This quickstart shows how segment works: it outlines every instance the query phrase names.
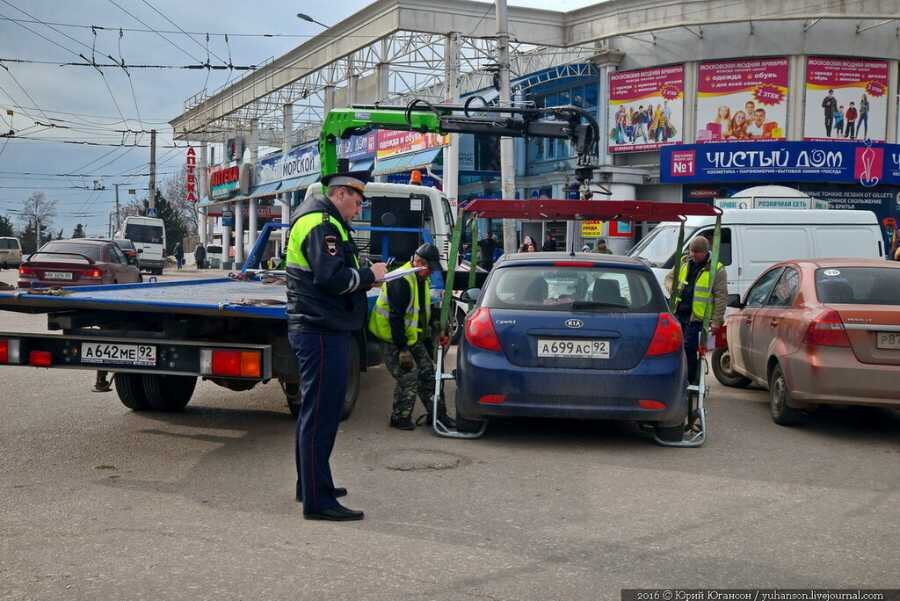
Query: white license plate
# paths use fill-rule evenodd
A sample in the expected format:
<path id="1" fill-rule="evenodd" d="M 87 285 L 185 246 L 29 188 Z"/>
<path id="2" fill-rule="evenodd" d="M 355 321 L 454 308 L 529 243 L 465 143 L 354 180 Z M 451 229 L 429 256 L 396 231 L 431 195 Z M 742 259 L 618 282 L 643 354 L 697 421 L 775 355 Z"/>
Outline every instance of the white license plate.
<path id="1" fill-rule="evenodd" d="M 69 272 L 48 271 L 44 273 L 44 279 L 65 280 L 73 280 L 73 273 Z"/>
<path id="2" fill-rule="evenodd" d="M 569 339 L 554 339 L 538 338 L 538 357 L 555 358 L 575 358 L 610 359 L 610 342 L 606 340 L 584 339 L 577 340 Z"/>
<path id="3" fill-rule="evenodd" d="M 893 349 L 900 350 L 900 333 L 888 332 L 877 332 L 877 347 L 880 349 Z"/>
<path id="4" fill-rule="evenodd" d="M 81 363 L 108 364 L 119 364 L 141 366 L 156 366 L 156 347 L 152 345 L 141 345 L 115 344 L 91 342 L 82 342 L 81 347 Z"/>

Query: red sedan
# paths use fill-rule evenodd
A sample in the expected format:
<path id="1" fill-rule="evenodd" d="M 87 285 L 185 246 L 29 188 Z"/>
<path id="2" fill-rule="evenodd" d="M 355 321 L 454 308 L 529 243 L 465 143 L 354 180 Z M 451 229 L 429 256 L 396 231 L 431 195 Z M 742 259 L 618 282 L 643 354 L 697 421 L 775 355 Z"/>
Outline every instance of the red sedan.
<path id="1" fill-rule="evenodd" d="M 57 240 L 46 243 L 39 251 L 27 257 L 19 267 L 18 288 L 31 288 L 60 287 L 141 282 L 141 277 L 138 268 L 129 262 L 122 250 L 113 242 L 81 239 Z"/>
<path id="2" fill-rule="evenodd" d="M 769 388 L 771 418 L 781 426 L 800 422 L 807 411 L 820 404 L 900 406 L 900 264 L 879 260 L 829 259 L 781 262 L 763 273 L 748 291 L 739 311 L 726 317 L 726 330 L 732 370 L 740 376 L 732 383 L 745 386 L 755 382 Z"/>

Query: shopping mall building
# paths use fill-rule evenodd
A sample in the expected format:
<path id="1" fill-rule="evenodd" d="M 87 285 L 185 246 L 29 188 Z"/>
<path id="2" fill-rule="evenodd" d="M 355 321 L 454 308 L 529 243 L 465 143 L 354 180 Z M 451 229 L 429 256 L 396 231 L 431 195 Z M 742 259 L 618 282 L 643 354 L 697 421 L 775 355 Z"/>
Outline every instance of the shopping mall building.
<path id="1" fill-rule="evenodd" d="M 767 0 L 751 3 L 728 0 L 612 0 L 567 13 L 511 7 L 509 27 L 513 46 L 512 101 L 540 106 L 577 105 L 593 113 L 602 129 L 596 179 L 602 192 L 596 198 L 713 202 L 755 185 L 780 184 L 829 202 L 831 209 L 869 209 L 885 222 L 900 213 L 900 141 L 898 135 L 898 60 L 900 56 L 900 6 L 895 0 Z M 488 4 L 456 0 L 437 3 L 406 0 L 380 0 L 218 93 L 189 100 L 185 113 L 172 121 L 177 139 L 197 141 L 212 174 L 239 166 L 233 182 L 220 183 L 203 203 L 225 235 L 244 230 L 245 215 L 253 233 L 265 219 L 286 219 L 287 203 L 296 204 L 318 175 L 317 120 L 331 107 L 373 103 L 402 104 L 414 97 L 453 101 L 476 95 L 497 103 L 491 66 L 496 25 Z M 451 198 L 500 197 L 499 151 L 496 138 L 437 136 L 381 131 L 343 141 L 340 154 L 356 168 L 370 168 L 380 180 L 407 183 L 411 169 L 423 171 L 426 184 L 441 186 Z M 515 140 L 516 196 L 523 198 L 576 196 L 572 150 L 566 141 L 545 139 Z M 627 249 L 647 226 L 616 223 L 584 230 L 585 237 L 609 236 L 614 248 Z M 520 235 L 565 237 L 566 224 L 521 223 Z M 248 149 L 229 147 L 225 138 L 240 140 Z M 210 148 L 216 148 L 222 164 L 215 166 Z M 209 130 L 234 132 L 210 137 Z M 267 145 L 282 151 L 265 155 Z M 415 79 L 430 67 L 432 76 Z"/>

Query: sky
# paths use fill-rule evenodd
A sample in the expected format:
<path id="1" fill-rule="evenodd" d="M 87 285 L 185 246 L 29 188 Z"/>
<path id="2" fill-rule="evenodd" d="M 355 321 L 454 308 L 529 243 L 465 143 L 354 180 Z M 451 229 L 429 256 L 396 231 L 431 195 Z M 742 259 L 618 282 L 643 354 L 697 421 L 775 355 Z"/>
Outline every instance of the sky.
<path id="1" fill-rule="evenodd" d="M 146 195 L 149 148 L 81 145 L 41 141 L 47 138 L 115 144 L 149 144 L 149 134 L 116 131 L 157 129 L 158 187 L 163 188 L 165 179 L 184 165 L 184 150 L 161 148 L 172 144 L 171 128 L 166 123 L 183 112 L 184 100 L 205 88 L 212 92 L 241 74 L 178 69 L 131 69 L 128 76 L 121 68 L 103 69 L 103 76 L 91 67 L 60 67 L 62 62 L 81 62 L 94 56 L 97 63 L 125 60 L 125 64 L 183 65 L 204 63 L 207 59 L 206 35 L 123 31 L 120 37 L 119 28 L 210 33 L 209 57 L 212 64 L 252 65 L 283 54 L 323 30 L 318 25 L 295 18 L 301 11 L 326 24 L 337 23 L 369 4 L 360 0 L 334 0 L 323 2 L 270 0 L 214 2 L 169 0 L 0 0 L 0 129 L 38 140 L 0 138 L 0 212 L 21 226 L 15 212 L 32 192 L 42 191 L 58 203 L 54 229 L 70 236 L 77 222 L 85 224 L 89 236 L 104 236 L 115 199 L 114 184 L 119 182 L 120 203 L 129 202 L 128 189 L 134 189 L 139 196 Z M 554 10 L 567 11 L 594 4 L 599 0 L 556 0 Z M 545 0 L 510 0 L 509 5 L 546 8 Z M 251 37 L 234 35 L 264 33 L 306 37 Z M 52 64 L 17 63 L 13 60 L 46 61 Z M 56 174 L 87 174 L 82 177 L 61 177 Z M 95 190 L 95 179 L 104 190 Z M 36 22 L 12 22 L 9 18 Z"/>

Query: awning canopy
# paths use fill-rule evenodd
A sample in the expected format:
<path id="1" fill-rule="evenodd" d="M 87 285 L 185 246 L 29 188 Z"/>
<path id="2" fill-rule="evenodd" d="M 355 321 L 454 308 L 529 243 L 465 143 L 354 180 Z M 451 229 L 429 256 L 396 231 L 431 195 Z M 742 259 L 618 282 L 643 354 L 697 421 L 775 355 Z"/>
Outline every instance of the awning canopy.
<path id="1" fill-rule="evenodd" d="M 280 193 L 288 193 L 308 188 L 311 185 L 320 180 L 320 174 L 315 173 L 304 176 L 283 180 L 281 186 Z"/>
<path id="2" fill-rule="evenodd" d="M 472 213 L 481 218 L 515 218 L 535 220 L 579 220 L 584 219 L 597 220 L 658 221 L 679 221 L 684 217 L 690 215 L 715 216 L 722 214 L 722 209 L 703 203 L 683 203 L 644 201 L 564 200 L 510 200 L 476 199 L 460 206 L 463 211 Z"/>
<path id="3" fill-rule="evenodd" d="M 278 181 L 274 182 L 269 182 L 255 187 L 251 192 L 249 196 L 251 198 L 257 198 L 265 196 L 269 196 L 277 193 L 282 185 L 283 181 Z"/>
<path id="4" fill-rule="evenodd" d="M 430 149 L 376 160 L 373 175 L 383 175 L 407 171 L 432 164 L 437 156 L 442 152 L 443 148 L 434 148 Z"/>

